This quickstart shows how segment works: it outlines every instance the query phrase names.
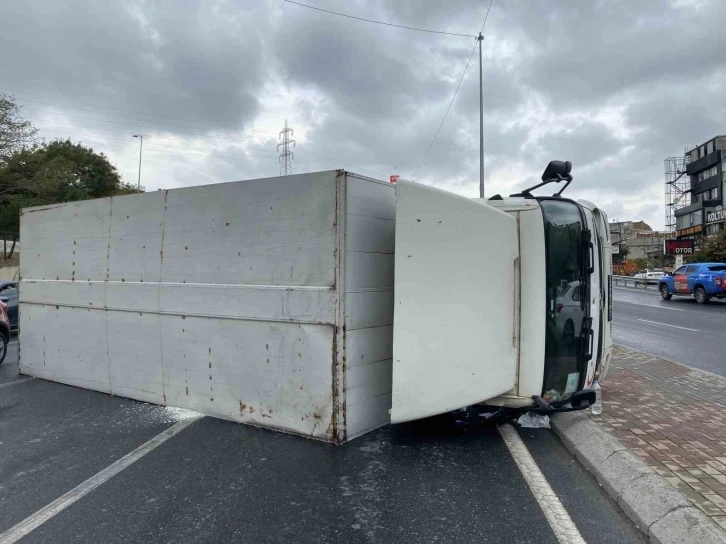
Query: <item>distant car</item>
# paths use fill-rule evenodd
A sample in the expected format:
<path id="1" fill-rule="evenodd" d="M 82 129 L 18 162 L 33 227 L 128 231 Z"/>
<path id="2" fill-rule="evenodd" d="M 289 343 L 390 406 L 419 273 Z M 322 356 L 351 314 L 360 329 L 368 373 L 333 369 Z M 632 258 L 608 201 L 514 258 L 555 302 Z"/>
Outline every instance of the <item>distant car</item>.
<path id="1" fill-rule="evenodd" d="M 656 269 L 647 269 L 636 274 L 635 273 L 634 279 L 644 279 L 648 280 L 653 279 L 659 279 L 664 277 L 667 275 L 664 271 Z"/>
<path id="2" fill-rule="evenodd" d="M 18 327 L 18 287 L 17 282 L 7 281 L 3 282 L 0 282 L 0 301 L 6 303 L 8 316 L 11 330 L 16 330 Z"/>
<path id="3" fill-rule="evenodd" d="M 659 290 L 664 300 L 670 300 L 673 295 L 693 296 L 699 304 L 706 303 L 712 297 L 720 299 L 726 297 L 726 263 L 698 263 L 681 266 L 671 274 L 667 275 L 659 280 Z"/>
<path id="4" fill-rule="evenodd" d="M 4 302 L 0 301 L 0 365 L 5 360 L 7 352 L 7 348 L 10 337 L 10 326 L 7 311 L 7 306 Z"/>
<path id="5" fill-rule="evenodd" d="M 556 298 L 555 320 L 556 326 L 556 333 L 564 338 L 566 345 L 574 345 L 576 335 L 579 336 L 582 325 L 582 319 L 583 315 L 581 299 L 582 294 L 579 281 L 574 281 L 567 284 Z"/>

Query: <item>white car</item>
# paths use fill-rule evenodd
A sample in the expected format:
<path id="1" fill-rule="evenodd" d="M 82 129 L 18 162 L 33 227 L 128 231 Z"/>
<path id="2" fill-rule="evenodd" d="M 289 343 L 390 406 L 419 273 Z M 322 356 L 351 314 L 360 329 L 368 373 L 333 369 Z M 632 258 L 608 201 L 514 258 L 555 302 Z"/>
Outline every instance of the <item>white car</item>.
<path id="1" fill-rule="evenodd" d="M 556 335 L 564 340 L 565 346 L 574 346 L 576 336 L 579 336 L 582 326 L 582 320 L 584 316 L 582 308 L 581 299 L 582 293 L 579 281 L 574 281 L 567 284 L 556 297 L 555 321 L 556 327 Z"/>
<path id="2" fill-rule="evenodd" d="M 634 279 L 659 279 L 665 276 L 666 274 L 663 270 L 650 269 L 645 270 L 635 274 Z"/>

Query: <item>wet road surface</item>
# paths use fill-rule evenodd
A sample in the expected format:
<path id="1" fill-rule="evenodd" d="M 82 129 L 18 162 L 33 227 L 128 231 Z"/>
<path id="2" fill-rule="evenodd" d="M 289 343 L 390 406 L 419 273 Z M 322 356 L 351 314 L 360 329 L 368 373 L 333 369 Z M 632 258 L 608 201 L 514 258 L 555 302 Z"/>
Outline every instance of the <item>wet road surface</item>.
<path id="1" fill-rule="evenodd" d="M 482 427 L 455 428 L 447 418 L 410 425 L 386 427 L 339 447 L 306 439 L 210 418 L 201 418 L 19 539 L 22 543 L 119 542 L 378 542 L 382 543 L 457 542 L 557 542 L 553 532 L 496 428 Z M 0 532 L 12 541 L 14 526 L 190 414 L 186 411 L 165 408 L 35 379 L 0 388 Z M 519 434 L 587 543 L 643 542 L 642 535 L 550 431 L 520 429 Z M 13 361 L 9 359 L 1 375 L 5 384 L 19 377 L 10 375 Z"/>
<path id="2" fill-rule="evenodd" d="M 708 304 L 698 305 L 692 297 L 674 297 L 669 301 L 662 300 L 657 290 L 649 291 L 613 286 L 613 338 L 615 343 L 687 365 L 721 375 L 726 377 L 726 358 L 724 354 L 724 336 L 726 332 L 726 301 L 712 300 Z"/>

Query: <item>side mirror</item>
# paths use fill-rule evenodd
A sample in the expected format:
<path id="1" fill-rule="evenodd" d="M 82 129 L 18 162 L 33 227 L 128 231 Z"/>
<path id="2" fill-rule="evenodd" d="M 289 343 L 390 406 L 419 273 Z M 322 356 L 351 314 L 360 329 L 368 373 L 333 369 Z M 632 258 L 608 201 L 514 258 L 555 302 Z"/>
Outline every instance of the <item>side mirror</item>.
<path id="1" fill-rule="evenodd" d="M 570 174 L 572 167 L 571 161 L 558 161 L 556 160 L 549 163 L 541 177 L 542 181 L 554 181 L 559 182 L 563 180 L 571 181 L 572 177 Z"/>
<path id="2" fill-rule="evenodd" d="M 592 406 L 596 401 L 596 392 L 592 390 L 586 389 L 584 390 L 578 391 L 573 394 L 570 399 L 570 402 L 573 407 L 588 406 Z"/>

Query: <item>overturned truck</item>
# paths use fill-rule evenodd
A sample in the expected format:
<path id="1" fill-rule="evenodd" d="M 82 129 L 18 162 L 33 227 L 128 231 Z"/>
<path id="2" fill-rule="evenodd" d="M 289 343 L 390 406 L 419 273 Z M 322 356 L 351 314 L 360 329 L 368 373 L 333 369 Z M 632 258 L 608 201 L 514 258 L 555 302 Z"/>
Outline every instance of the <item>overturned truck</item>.
<path id="1" fill-rule="evenodd" d="M 24 209 L 21 217 L 20 366 L 24 374 L 153 403 L 188 408 L 209 415 L 338 443 L 349 440 L 383 425 L 417 419 L 480 403 L 517 409 L 553 410 L 570 402 L 606 370 L 611 351 L 610 248 L 607 218 L 596 206 L 560 196 L 534 197 L 529 190 L 508 198 L 470 199 L 412 182 L 386 183 L 340 170 L 177 189 Z M 551 163 L 544 182 L 570 180 L 569 163 Z"/>

